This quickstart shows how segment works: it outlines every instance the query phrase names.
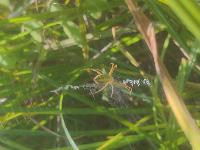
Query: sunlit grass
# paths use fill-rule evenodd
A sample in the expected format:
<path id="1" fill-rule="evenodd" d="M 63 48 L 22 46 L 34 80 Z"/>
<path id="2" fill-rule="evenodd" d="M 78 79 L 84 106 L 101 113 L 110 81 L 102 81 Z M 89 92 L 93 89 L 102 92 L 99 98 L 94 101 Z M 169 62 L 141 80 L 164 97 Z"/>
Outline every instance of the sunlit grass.
<path id="1" fill-rule="evenodd" d="M 137 28 L 138 22 L 133 19 L 127 5 L 123 0 L 111 1 L 102 0 L 94 1 L 89 0 L 81 1 L 38 1 L 28 2 L 24 0 L 16 2 L 5 0 L 0 3 L 0 25 L 1 29 L 0 34 L 0 133 L 0 149 L 15 149 L 22 150 L 47 149 L 51 150 L 60 149 L 153 149 L 199 149 L 192 141 L 196 140 L 198 146 L 199 136 L 192 140 L 192 135 L 197 135 L 198 132 L 190 134 L 183 126 L 175 111 L 181 110 L 178 104 L 172 105 L 169 100 L 170 95 L 174 92 L 173 100 L 179 92 L 186 110 L 191 114 L 198 127 L 200 126 L 199 99 L 200 82 L 199 43 L 199 5 L 193 0 L 189 1 L 173 0 L 151 0 L 137 1 L 141 10 L 153 24 L 156 32 L 156 42 L 158 46 L 158 56 L 164 66 L 160 68 L 166 68 L 170 75 L 170 84 L 160 76 L 159 72 L 155 70 L 155 64 L 147 41 Z M 170 91 L 169 86 L 176 83 L 177 91 Z M 117 65 L 117 69 L 111 68 L 110 63 Z M 144 79 L 148 80 L 149 84 L 143 84 Z M 89 69 L 97 70 L 96 72 L 86 71 Z M 191 121 L 187 121 L 186 125 L 191 125 Z M 91 86 L 86 88 L 86 84 Z M 185 117 L 183 112 L 181 117 Z M 145 19 L 140 21 L 144 23 Z"/>

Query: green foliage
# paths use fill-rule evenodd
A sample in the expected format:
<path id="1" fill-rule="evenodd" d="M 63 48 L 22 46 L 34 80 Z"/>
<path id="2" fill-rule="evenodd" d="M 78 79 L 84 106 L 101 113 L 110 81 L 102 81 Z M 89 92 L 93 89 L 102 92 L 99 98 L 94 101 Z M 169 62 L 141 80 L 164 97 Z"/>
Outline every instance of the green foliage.
<path id="1" fill-rule="evenodd" d="M 77 0 L 73 1 L 69 0 L 61 1 L 55 0 L 39 1 L 25 0 L 17 1 L 0 1 L 0 54 L 0 149 L 10 150 L 15 149 L 23 150 L 46 149 L 50 150 L 81 149 L 159 149 L 192 149 L 184 134 L 180 129 L 168 105 L 160 84 L 156 75 L 153 61 L 140 33 L 136 30 L 135 23 L 126 5 L 123 0 Z M 138 1 L 139 5 L 156 27 L 157 39 L 159 54 L 182 95 L 184 102 L 199 126 L 200 122 L 199 103 L 200 91 L 199 33 L 199 6 L 195 1 L 167 0 L 146 0 Z M 92 68 L 109 71 L 111 63 L 117 64 L 118 68 L 112 73 L 113 78 L 122 84 L 123 80 L 130 79 L 150 80 L 151 86 L 143 84 L 139 86 L 127 84 L 133 89 L 132 93 L 121 87 L 114 87 L 114 93 L 111 98 L 111 86 L 107 87 L 99 93 L 95 93 L 102 85 L 95 84 L 93 78 L 97 75 L 87 70 Z M 85 84 L 95 85 L 98 89 L 88 88 L 83 88 Z M 54 91 L 60 88 L 58 92 Z"/>

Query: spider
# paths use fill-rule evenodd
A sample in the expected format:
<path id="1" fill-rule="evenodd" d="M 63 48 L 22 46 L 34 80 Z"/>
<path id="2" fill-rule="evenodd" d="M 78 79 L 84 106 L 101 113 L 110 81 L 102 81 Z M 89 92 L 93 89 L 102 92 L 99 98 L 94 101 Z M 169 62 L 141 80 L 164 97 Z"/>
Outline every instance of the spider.
<path id="1" fill-rule="evenodd" d="M 93 80 L 97 85 L 102 84 L 104 84 L 103 87 L 102 87 L 97 91 L 94 93 L 98 93 L 102 91 L 107 87 L 110 85 L 111 87 L 111 97 L 112 97 L 114 90 L 113 91 L 113 86 L 116 86 L 126 88 L 130 93 L 132 92 L 132 88 L 127 85 L 124 83 L 119 82 L 116 80 L 115 80 L 113 76 L 112 77 L 114 71 L 117 69 L 117 65 L 113 63 L 111 63 L 110 62 L 111 66 L 109 73 L 106 73 L 99 69 L 88 69 L 90 70 L 97 73 L 97 74 L 93 79 Z"/>

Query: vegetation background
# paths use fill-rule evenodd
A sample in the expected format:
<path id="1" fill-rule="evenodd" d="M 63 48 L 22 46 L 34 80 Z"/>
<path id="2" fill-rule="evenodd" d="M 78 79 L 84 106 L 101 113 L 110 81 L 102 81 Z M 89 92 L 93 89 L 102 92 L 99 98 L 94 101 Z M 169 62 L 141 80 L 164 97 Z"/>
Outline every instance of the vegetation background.
<path id="1" fill-rule="evenodd" d="M 0 0 L 0 135 L 0 150 L 39 150 L 92 149 L 157 150 L 188 150 L 192 149 L 199 150 L 200 133 L 198 128 L 200 124 L 200 36 L 199 1 L 193 0 L 95 0 Z M 145 34 L 139 27 L 145 27 L 145 23 L 153 23 L 156 36 L 156 43 L 158 47 L 158 57 L 164 65 L 160 69 L 166 68 L 169 73 L 170 77 L 164 80 L 162 75 L 155 69 L 156 61 L 155 57 L 151 55 L 152 50 L 149 46 Z M 123 83 L 123 80 L 146 80 L 151 84 L 132 85 Z M 110 62 L 118 66 L 109 77 L 108 73 L 111 68 Z M 97 78 L 97 84 L 93 79 L 100 71 L 90 69 L 102 69 L 103 75 Z M 170 102 L 184 102 L 180 106 Z M 186 108 L 180 116 L 177 112 L 181 112 L 182 108 Z M 186 120 L 180 121 L 184 116 Z M 132 93 L 127 89 L 132 89 Z M 142 19 L 138 20 L 137 16 Z"/>

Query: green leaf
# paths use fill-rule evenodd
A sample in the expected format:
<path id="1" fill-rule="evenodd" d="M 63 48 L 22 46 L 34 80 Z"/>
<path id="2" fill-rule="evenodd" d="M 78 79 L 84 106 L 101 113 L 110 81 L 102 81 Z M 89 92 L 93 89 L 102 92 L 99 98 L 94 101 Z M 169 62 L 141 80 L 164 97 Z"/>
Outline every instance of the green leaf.
<path id="1" fill-rule="evenodd" d="M 43 24 L 39 21 L 31 21 L 26 23 L 25 24 L 25 29 L 29 32 L 30 32 L 31 35 L 34 40 L 40 43 L 42 42 L 42 37 L 40 32 L 35 30 L 36 29 L 37 29 L 41 28 Z"/>
<path id="2" fill-rule="evenodd" d="M 78 26 L 78 24 L 77 26 L 74 22 L 70 21 L 67 21 L 63 22 L 63 28 L 65 33 L 69 38 L 73 40 L 79 45 L 83 45 L 84 43 L 84 39 L 82 35 Z"/>

